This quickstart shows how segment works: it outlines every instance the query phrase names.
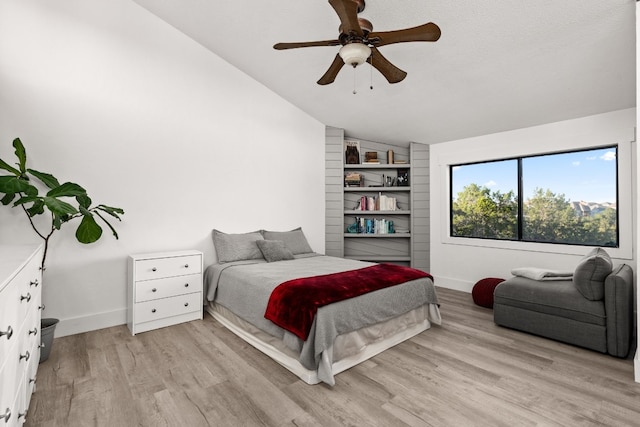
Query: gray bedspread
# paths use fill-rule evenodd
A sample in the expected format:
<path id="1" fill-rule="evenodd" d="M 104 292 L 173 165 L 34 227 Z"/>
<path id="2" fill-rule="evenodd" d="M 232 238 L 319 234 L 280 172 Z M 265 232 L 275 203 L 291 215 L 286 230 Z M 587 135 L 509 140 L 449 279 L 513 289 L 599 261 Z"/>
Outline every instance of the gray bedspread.
<path id="1" fill-rule="evenodd" d="M 333 375 L 320 365 L 322 353 L 330 348 L 338 335 L 387 320 L 412 310 L 427 303 L 437 304 L 438 300 L 432 280 L 428 278 L 417 279 L 403 284 L 383 289 L 319 308 L 307 340 L 303 341 L 291 333 L 281 328 L 263 317 L 271 291 L 283 281 L 362 268 L 374 264 L 358 261 L 315 254 L 311 256 L 298 256 L 293 260 L 268 263 L 263 260 L 242 261 L 210 265 L 205 272 L 205 286 L 207 299 L 225 307 L 241 318 L 265 332 L 283 340 L 287 347 L 299 353 L 299 361 L 305 368 L 318 371 L 319 379 L 332 385 L 334 384 Z"/>

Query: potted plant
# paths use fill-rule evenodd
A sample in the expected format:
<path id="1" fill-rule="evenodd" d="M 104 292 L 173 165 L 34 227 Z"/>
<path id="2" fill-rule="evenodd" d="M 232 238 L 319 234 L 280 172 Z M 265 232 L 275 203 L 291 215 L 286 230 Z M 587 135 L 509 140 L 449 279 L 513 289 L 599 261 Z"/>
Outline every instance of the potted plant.
<path id="1" fill-rule="evenodd" d="M 0 170 L 10 173 L 0 176 L 0 201 L 3 205 L 21 209 L 26 215 L 33 230 L 43 241 L 43 256 L 41 262 L 41 269 L 44 275 L 46 260 L 50 239 L 62 226 L 77 218 L 81 218 L 75 233 L 76 238 L 80 243 L 89 244 L 100 239 L 103 231 L 96 218 L 105 223 L 118 240 L 118 234 L 106 218 L 107 215 L 119 220 L 124 211 L 122 209 L 101 204 L 94 205 L 84 188 L 75 183 L 67 182 L 62 184 L 51 174 L 38 171 L 27 167 L 27 158 L 26 151 L 20 139 L 16 138 L 13 142 L 17 162 L 14 167 L 0 158 Z M 57 319 L 42 319 L 42 339 L 45 346 L 41 354 L 40 363 L 48 357 L 51 346 L 45 339 L 52 341 Z M 51 218 L 43 230 L 39 228 L 33 218 L 43 214 Z"/>

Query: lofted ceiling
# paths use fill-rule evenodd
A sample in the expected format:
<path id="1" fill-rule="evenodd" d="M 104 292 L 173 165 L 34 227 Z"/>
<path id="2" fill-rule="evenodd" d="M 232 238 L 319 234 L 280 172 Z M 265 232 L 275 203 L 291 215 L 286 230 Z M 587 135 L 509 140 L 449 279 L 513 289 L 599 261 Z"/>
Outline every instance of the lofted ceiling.
<path id="1" fill-rule="evenodd" d="M 396 44 L 379 48 L 385 57 L 409 74 L 403 82 L 390 84 L 366 63 L 355 69 L 344 66 L 333 85 L 321 86 L 316 84 L 336 55 L 339 47 L 316 47 L 276 51 L 272 47 L 275 43 L 337 39 L 339 18 L 326 0 L 266 0 L 252 1 L 206 0 L 134 0 L 139 4 L 324 124 L 345 129 L 346 135 L 383 142 L 406 142 L 437 143 L 635 107 L 635 0 L 366 0 L 366 8 L 360 15 L 373 23 L 374 31 L 389 31 L 434 22 L 442 29 L 440 41 Z"/>

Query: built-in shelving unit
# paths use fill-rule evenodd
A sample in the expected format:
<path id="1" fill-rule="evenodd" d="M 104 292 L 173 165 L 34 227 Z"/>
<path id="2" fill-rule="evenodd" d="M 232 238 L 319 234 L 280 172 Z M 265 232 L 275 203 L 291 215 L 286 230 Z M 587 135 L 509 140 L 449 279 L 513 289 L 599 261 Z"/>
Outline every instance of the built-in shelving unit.
<path id="1" fill-rule="evenodd" d="M 377 262 L 392 262 L 429 271 L 429 173 L 429 146 L 414 143 L 398 144 L 389 144 L 344 137 L 343 130 L 327 127 L 326 139 L 326 253 L 333 256 Z M 395 210 L 359 209 L 363 199 L 377 199 L 383 197 L 393 198 L 396 202 Z M 357 142 L 359 146 L 360 164 L 345 164 L 345 140 Z M 361 176 L 359 186 L 348 186 L 345 181 L 346 175 L 355 173 Z M 364 152 L 377 152 L 379 164 L 364 163 Z M 399 169 L 407 174 L 409 180 L 398 185 L 397 178 Z M 393 153 L 392 163 L 387 155 L 390 149 Z"/>

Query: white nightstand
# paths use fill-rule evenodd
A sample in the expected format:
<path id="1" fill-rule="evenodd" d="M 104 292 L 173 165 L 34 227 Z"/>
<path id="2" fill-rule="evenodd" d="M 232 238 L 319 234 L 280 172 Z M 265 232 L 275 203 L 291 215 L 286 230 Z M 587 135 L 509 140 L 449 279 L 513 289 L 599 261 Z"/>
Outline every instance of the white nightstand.
<path id="1" fill-rule="evenodd" d="M 128 304 L 127 325 L 133 335 L 147 331 L 184 322 L 203 318 L 203 253 L 198 251 L 178 251 L 171 252 L 140 254 L 130 255 L 128 259 Z"/>

